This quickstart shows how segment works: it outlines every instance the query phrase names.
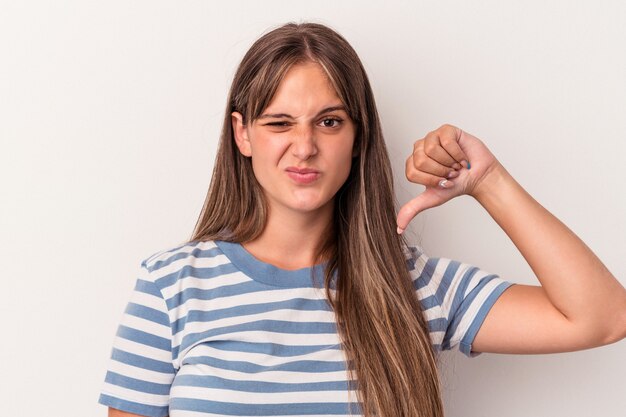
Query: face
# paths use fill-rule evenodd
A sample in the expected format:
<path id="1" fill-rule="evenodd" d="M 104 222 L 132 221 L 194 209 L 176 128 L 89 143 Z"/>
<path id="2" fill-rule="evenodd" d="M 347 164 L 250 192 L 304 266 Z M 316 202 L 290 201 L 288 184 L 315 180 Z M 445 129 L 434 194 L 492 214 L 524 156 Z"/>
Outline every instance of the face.
<path id="1" fill-rule="evenodd" d="M 272 210 L 285 209 L 303 212 L 313 212 L 332 209 L 333 197 L 349 176 L 353 154 L 355 127 L 344 108 L 342 103 L 319 64 L 313 63 L 293 65 L 284 77 L 272 101 L 259 118 L 244 127 L 241 113 L 235 112 L 231 113 L 236 142 L 241 154 L 251 158 L 254 173 L 263 190 Z"/>

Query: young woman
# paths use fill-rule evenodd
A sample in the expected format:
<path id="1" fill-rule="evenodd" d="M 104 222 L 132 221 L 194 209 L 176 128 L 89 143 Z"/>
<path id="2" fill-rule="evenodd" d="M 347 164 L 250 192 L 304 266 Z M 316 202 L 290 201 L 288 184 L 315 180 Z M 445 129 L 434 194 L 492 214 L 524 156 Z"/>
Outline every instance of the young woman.
<path id="1" fill-rule="evenodd" d="M 416 142 L 406 164 L 406 178 L 427 188 L 395 214 L 391 169 L 371 88 L 359 58 L 343 37 L 321 24 L 291 24 L 273 30 L 256 41 L 242 60 L 231 87 L 218 153 L 208 195 L 191 240 L 177 247 L 156 253 L 142 262 L 136 286 L 118 331 L 100 402 L 109 407 L 109 416 L 283 416 L 288 415 L 443 416 L 436 355 L 443 349 L 457 349 L 471 357 L 483 352 L 518 353 L 562 352 L 590 348 L 621 340 L 626 334 L 626 291 L 582 241 L 523 190 L 479 139 L 453 126 L 443 125 Z M 474 196 L 511 238 L 538 277 L 541 286 L 515 285 L 470 265 L 446 259 L 430 258 L 405 242 L 402 231 L 417 213 L 463 194 Z"/>

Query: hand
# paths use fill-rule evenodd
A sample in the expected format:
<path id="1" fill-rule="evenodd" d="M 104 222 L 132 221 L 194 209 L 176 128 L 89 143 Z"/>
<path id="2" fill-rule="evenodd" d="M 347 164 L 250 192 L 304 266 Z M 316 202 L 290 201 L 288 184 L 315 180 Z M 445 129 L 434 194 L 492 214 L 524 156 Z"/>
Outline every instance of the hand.
<path id="1" fill-rule="evenodd" d="M 429 133 L 422 139 L 415 142 L 412 155 L 406 160 L 406 176 L 409 181 L 426 186 L 425 191 L 405 204 L 400 210 L 397 217 L 398 233 L 402 233 L 409 223 L 417 214 L 426 209 L 438 206 L 457 196 L 465 194 L 474 196 L 483 180 L 500 164 L 496 158 L 479 139 L 466 132 L 454 126 L 446 124 Z"/>

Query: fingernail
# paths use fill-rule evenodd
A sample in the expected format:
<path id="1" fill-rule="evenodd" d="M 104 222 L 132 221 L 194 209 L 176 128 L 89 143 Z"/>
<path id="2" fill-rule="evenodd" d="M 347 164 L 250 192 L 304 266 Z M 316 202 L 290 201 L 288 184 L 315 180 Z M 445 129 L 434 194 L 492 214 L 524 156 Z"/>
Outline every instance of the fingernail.
<path id="1" fill-rule="evenodd" d="M 398 226 L 397 229 L 397 234 L 402 234 L 404 230 L 405 229 L 403 229 Z"/>
<path id="2" fill-rule="evenodd" d="M 460 174 L 459 173 L 458 171 L 452 171 L 448 173 L 447 177 L 448 179 L 456 177 L 456 176 Z"/>
<path id="3" fill-rule="evenodd" d="M 448 188 L 452 187 L 453 183 L 452 182 L 445 179 L 444 179 L 440 181 L 439 181 L 438 185 L 442 188 Z"/>
<path id="4" fill-rule="evenodd" d="M 463 166 L 464 167 L 468 169 L 469 169 L 469 162 L 465 160 L 462 160 L 461 163 Z"/>
<path id="5" fill-rule="evenodd" d="M 452 167 L 453 168 L 456 170 L 458 170 L 462 168 L 462 166 L 458 163 L 454 163 Z"/>

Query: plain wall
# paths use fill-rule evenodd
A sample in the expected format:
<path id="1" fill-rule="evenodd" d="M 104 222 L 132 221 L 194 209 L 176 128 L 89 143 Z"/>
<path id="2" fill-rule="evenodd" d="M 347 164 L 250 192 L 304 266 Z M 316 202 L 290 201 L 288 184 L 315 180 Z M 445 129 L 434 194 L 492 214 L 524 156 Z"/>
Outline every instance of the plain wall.
<path id="1" fill-rule="evenodd" d="M 322 1 L 177 2 L 151 1 L 0 2 L 0 177 L 2 192 L 0 211 L 3 301 L 0 305 L 3 321 L 0 364 L 2 416 L 105 416 L 106 410 L 97 403 L 114 335 L 141 260 L 190 237 L 208 187 L 230 81 L 243 54 L 262 33 L 288 21 L 314 21 L 327 24 L 342 33 L 361 56 L 374 90 L 396 175 L 398 200 L 403 203 L 423 189 L 404 178 L 404 162 L 416 140 L 444 123 L 454 124 L 482 139 L 501 162 L 531 194 L 572 229 L 593 249 L 622 283 L 626 283 L 626 189 L 624 171 L 626 127 L 626 3 L 619 1 L 582 2 L 560 1 L 404 2 Z M 458 353 L 445 355 L 442 367 L 448 417 L 519 416 L 623 416 L 626 409 L 626 342 L 567 354 L 523 356 L 485 354 L 471 360 Z M 537 284 L 531 270 L 500 228 L 471 197 L 463 197 L 417 216 L 409 235 L 431 255 L 463 260 L 518 283 Z"/>

